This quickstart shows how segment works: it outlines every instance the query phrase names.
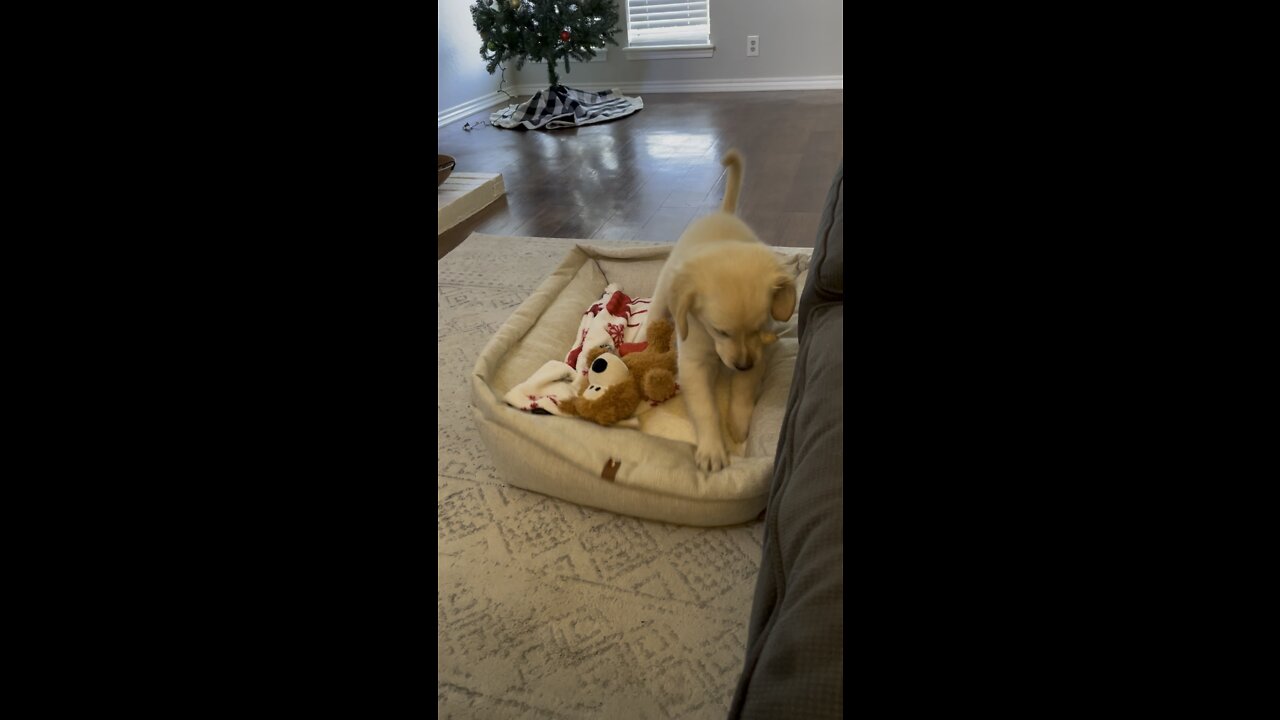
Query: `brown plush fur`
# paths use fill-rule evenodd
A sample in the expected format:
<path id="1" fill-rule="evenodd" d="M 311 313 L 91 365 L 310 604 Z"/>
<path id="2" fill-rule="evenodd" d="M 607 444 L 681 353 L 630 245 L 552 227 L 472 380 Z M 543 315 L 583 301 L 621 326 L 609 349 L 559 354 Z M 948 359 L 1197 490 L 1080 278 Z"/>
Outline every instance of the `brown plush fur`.
<path id="1" fill-rule="evenodd" d="M 673 328 L 668 320 L 651 320 L 647 333 L 648 345 L 644 350 L 626 355 L 622 361 L 630 372 L 626 379 L 607 388 L 604 394 L 595 399 L 570 398 L 558 406 L 569 415 L 576 415 L 603 425 L 612 425 L 633 415 L 642 399 L 658 402 L 664 401 L 675 395 L 676 352 L 672 342 Z M 589 351 L 589 365 L 601 354 L 608 351 L 602 348 L 595 348 Z"/>

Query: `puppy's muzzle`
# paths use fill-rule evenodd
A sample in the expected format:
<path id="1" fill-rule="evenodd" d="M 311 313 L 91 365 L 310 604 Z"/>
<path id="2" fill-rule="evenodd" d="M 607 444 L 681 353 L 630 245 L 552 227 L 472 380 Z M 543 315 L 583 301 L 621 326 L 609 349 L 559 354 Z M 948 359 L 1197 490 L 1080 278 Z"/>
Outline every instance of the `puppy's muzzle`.
<path id="1" fill-rule="evenodd" d="M 737 370 L 742 371 L 746 371 L 752 369 L 753 363 L 749 361 L 744 363 L 735 363 L 734 366 Z"/>

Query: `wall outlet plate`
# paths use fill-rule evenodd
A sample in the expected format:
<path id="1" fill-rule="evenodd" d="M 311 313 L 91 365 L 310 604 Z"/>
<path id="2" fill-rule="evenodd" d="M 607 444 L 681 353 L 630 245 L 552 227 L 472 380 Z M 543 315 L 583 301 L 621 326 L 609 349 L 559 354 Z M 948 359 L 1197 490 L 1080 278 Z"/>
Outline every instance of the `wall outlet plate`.
<path id="1" fill-rule="evenodd" d="M 759 56 L 759 35 L 751 35 L 746 39 L 748 40 L 747 55 L 750 56 Z"/>

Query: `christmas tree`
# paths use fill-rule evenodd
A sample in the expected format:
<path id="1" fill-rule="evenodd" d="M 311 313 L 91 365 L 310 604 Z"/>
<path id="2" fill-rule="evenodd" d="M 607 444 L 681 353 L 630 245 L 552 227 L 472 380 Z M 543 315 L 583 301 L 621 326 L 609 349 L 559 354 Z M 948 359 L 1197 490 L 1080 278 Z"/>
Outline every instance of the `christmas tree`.
<path id="1" fill-rule="evenodd" d="M 491 75 L 502 64 L 514 58 L 518 70 L 526 60 L 546 61 L 551 87 L 559 86 L 556 64 L 563 60 L 565 74 L 569 73 L 570 57 L 582 63 L 595 56 L 595 50 L 607 43 L 618 45 L 613 36 L 618 32 L 616 0 L 477 0 L 471 7 L 473 20 L 482 40 L 481 55 L 487 62 L 487 70 Z"/>

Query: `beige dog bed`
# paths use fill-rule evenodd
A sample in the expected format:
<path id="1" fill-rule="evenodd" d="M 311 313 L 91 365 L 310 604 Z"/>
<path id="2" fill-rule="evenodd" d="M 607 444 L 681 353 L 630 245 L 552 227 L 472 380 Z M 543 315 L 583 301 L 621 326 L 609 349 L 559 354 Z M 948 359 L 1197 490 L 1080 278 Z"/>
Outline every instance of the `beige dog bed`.
<path id="1" fill-rule="evenodd" d="M 779 325 L 779 340 L 774 346 L 746 441 L 726 469 L 710 474 L 695 467 L 693 445 L 628 427 L 603 427 L 581 419 L 532 414 L 507 405 L 502 397 L 547 361 L 563 357 L 576 333 L 585 308 L 598 299 L 608 283 L 617 283 L 634 296 L 649 297 L 671 246 L 633 248 L 578 245 L 551 276 L 515 311 L 482 351 L 471 378 L 472 404 L 481 438 L 490 450 L 498 470 L 510 484 L 584 505 L 643 518 L 687 525 L 712 526 L 739 523 L 753 519 L 766 507 L 776 446 L 790 386 L 796 352 L 795 318 Z M 797 291 L 804 289 L 809 249 L 777 249 L 780 259 L 797 274 Z M 682 394 L 665 403 L 676 413 L 684 412 Z"/>

